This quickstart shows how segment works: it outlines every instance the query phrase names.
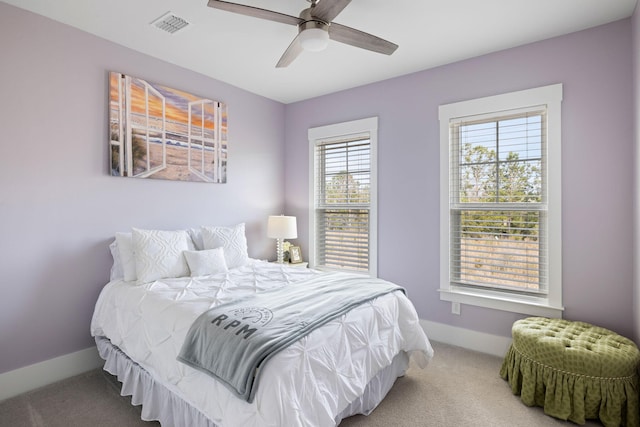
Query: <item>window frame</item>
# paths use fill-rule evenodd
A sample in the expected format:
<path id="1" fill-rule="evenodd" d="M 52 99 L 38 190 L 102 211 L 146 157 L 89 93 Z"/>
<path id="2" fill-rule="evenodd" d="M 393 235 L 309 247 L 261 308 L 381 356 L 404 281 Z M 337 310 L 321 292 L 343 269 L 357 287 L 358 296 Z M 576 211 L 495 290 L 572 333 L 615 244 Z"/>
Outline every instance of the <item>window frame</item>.
<path id="1" fill-rule="evenodd" d="M 561 317 L 564 309 L 562 305 L 562 254 L 561 175 L 561 103 L 563 95 L 562 83 L 530 89 L 443 105 L 439 106 L 440 136 L 440 279 L 439 294 L 441 300 L 536 316 Z M 537 106 L 546 106 L 546 139 L 547 143 L 546 158 L 542 161 L 546 168 L 547 181 L 543 184 L 545 188 L 547 207 L 547 223 L 541 226 L 546 230 L 548 261 L 548 287 L 546 295 L 535 295 L 499 290 L 462 286 L 451 282 L 451 266 L 450 193 L 452 144 L 451 123 L 475 116 L 486 116 L 500 117 L 502 112 L 506 117 L 514 110 L 528 109 Z"/>
<path id="2" fill-rule="evenodd" d="M 313 128 L 308 129 L 309 151 L 309 240 L 310 244 L 309 253 L 309 261 L 310 267 L 325 270 L 343 270 L 317 265 L 316 231 L 317 221 L 316 214 L 317 188 L 315 180 L 317 175 L 315 158 L 317 145 L 329 142 L 365 137 L 369 139 L 370 149 L 370 176 L 369 227 L 369 247 L 368 272 L 343 269 L 345 271 L 366 274 L 372 277 L 377 277 L 377 182 L 377 141 L 378 117 L 372 117 Z"/>

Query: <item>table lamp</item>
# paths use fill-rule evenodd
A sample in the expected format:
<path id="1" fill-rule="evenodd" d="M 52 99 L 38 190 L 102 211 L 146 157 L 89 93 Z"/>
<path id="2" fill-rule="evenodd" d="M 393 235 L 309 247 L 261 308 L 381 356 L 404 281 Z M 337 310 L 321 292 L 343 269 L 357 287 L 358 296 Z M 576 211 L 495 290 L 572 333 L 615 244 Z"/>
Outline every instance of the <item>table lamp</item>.
<path id="1" fill-rule="evenodd" d="M 277 263 L 283 263 L 283 240 L 289 238 L 297 238 L 297 228 L 296 217 L 292 216 L 287 216 L 281 215 L 277 216 L 273 215 L 268 217 L 267 234 L 268 237 L 277 239 Z"/>

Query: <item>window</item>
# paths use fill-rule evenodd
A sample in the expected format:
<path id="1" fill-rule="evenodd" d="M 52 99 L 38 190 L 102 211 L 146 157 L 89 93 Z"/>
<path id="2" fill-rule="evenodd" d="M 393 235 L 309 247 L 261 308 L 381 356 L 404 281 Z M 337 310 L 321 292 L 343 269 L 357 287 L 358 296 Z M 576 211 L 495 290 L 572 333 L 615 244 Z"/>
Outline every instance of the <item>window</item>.
<path id="1" fill-rule="evenodd" d="M 561 294 L 560 105 L 562 97 L 562 85 L 555 85 L 513 93 L 440 106 L 441 146 L 441 299 L 534 315 L 557 317 L 562 311 Z"/>
<path id="2" fill-rule="evenodd" d="M 372 276 L 377 276 L 377 262 L 376 161 L 377 117 L 309 129 L 310 153 L 310 192 L 312 199 L 310 204 L 313 208 L 310 213 L 310 261 L 313 267 L 323 269 L 337 269 L 366 273 Z"/>

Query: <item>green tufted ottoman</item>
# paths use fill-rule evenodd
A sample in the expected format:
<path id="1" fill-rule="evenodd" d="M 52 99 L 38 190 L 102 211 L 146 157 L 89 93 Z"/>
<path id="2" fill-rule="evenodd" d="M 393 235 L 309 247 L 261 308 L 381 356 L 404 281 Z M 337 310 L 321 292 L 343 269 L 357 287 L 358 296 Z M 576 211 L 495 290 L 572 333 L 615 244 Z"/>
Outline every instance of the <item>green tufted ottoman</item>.
<path id="1" fill-rule="evenodd" d="M 586 419 L 599 419 L 607 427 L 640 425 L 638 367 L 640 360 L 640 351 L 632 341 L 609 330 L 586 323 L 536 317 L 516 321 L 512 328 L 512 343 L 505 357 L 500 373 L 501 377 L 508 381 L 514 394 L 519 394 L 524 405 L 543 407 L 546 414 L 560 419 L 573 421 L 578 424 L 584 424 Z"/>

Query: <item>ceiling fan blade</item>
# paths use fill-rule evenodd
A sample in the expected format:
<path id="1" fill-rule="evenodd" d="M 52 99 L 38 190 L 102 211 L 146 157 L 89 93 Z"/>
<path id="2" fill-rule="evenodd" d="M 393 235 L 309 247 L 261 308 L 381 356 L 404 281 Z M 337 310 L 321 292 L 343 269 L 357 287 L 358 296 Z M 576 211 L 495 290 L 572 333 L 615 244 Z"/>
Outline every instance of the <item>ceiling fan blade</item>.
<path id="1" fill-rule="evenodd" d="M 336 41 L 383 54 L 390 55 L 398 48 L 398 45 L 378 37 L 340 24 L 332 23 L 329 27 L 328 31 L 331 39 Z"/>
<path id="2" fill-rule="evenodd" d="M 208 0 L 208 6 L 213 8 L 250 16 L 292 25 L 297 25 L 304 21 L 301 18 L 288 15 L 273 11 L 250 6 L 238 4 L 220 0 Z"/>
<path id="3" fill-rule="evenodd" d="M 299 33 L 291 43 L 282 56 L 278 62 L 275 68 L 282 68 L 286 67 L 296 59 L 300 54 L 303 50 L 302 46 L 299 39 Z"/>
<path id="4" fill-rule="evenodd" d="M 312 8 L 311 12 L 313 17 L 321 20 L 325 22 L 330 23 L 352 0 L 320 0 L 316 6 Z"/>

